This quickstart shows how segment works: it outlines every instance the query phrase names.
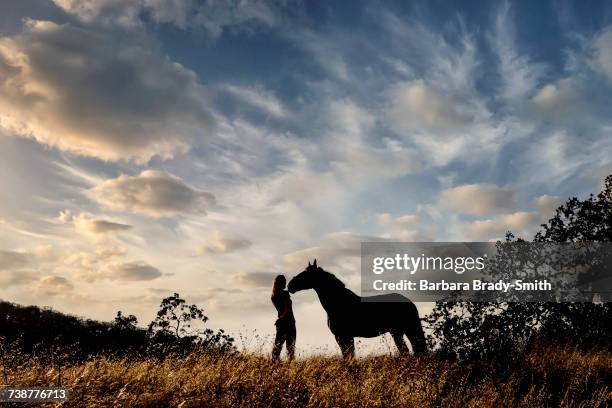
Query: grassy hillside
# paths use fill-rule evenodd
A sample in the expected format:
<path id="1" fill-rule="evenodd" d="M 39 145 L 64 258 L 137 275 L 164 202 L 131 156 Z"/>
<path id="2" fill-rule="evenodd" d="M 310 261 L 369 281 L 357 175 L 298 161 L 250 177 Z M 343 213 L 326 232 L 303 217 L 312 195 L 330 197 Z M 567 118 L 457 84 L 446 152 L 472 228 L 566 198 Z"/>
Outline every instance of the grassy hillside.
<path id="1" fill-rule="evenodd" d="M 173 406 L 286 407 L 297 406 L 324 407 L 435 407 L 526 406 L 601 407 L 612 406 L 612 353 L 609 349 L 587 350 L 567 346 L 535 346 L 520 354 L 486 363 L 453 362 L 431 354 L 417 358 L 374 357 L 348 362 L 333 358 L 311 358 L 289 363 L 275 363 L 265 356 L 234 353 L 219 353 L 203 347 L 192 353 L 190 347 L 178 347 L 179 352 L 152 352 L 144 330 L 120 328 L 115 324 L 83 319 L 49 310 L 0 302 L 0 383 L 18 386 L 38 386 L 63 385 L 71 391 L 70 400 L 63 406 Z"/>
<path id="2" fill-rule="evenodd" d="M 508 366 L 496 367 L 493 362 L 486 365 L 451 362 L 431 355 L 417 358 L 400 358 L 381 357 L 359 360 L 349 363 L 329 358 L 313 358 L 290 363 L 275 363 L 266 357 L 249 355 L 192 354 L 185 358 L 145 359 L 137 360 L 99 356 L 82 363 L 61 367 L 61 380 L 59 367 L 51 368 L 35 358 L 28 358 L 18 367 L 8 367 L 6 380 L 13 385 L 45 385 L 61 383 L 72 391 L 71 399 L 63 406 L 220 406 L 243 407 L 263 406 L 358 407 L 438 407 L 525 406 L 603 407 L 612 404 L 612 353 L 605 351 L 582 352 L 566 347 L 537 347 L 515 358 Z"/>

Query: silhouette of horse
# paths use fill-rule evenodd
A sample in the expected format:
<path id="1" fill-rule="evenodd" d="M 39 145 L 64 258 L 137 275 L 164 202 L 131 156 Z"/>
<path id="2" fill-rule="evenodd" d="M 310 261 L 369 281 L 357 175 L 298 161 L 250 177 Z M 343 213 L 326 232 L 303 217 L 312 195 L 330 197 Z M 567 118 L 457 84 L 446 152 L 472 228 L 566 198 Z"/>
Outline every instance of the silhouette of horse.
<path id="1" fill-rule="evenodd" d="M 375 337 L 387 333 L 391 334 L 400 354 L 407 354 L 409 350 L 402 335 L 408 336 L 415 355 L 425 352 L 426 348 L 425 338 L 416 306 L 407 298 L 399 294 L 388 294 L 362 298 L 345 287 L 344 283 L 330 273 L 317 266 L 316 258 L 313 264 L 309 263 L 307 268 L 292 279 L 288 285 L 288 290 L 292 293 L 308 289 L 315 289 L 320 301 L 328 316 L 328 325 L 341 349 L 343 357 L 348 358 L 354 357 L 354 337 Z M 366 298 L 370 302 L 363 302 Z"/>

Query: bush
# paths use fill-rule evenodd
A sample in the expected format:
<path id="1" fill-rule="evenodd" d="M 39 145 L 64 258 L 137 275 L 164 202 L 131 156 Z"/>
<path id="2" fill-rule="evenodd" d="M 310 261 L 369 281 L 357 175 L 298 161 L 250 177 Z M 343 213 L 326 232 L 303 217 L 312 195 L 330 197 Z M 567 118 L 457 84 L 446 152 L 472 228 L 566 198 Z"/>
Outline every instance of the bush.
<path id="1" fill-rule="evenodd" d="M 612 343 L 612 303 L 546 303 L 540 302 L 526 303 L 516 302 L 486 303 L 442 301 L 437 303 L 433 311 L 425 320 L 431 331 L 430 345 L 441 354 L 455 358 L 470 359 L 490 359 L 501 360 L 542 339 L 561 341 L 586 349 L 593 347 L 605 347 L 609 349 Z M 612 174 L 606 178 L 603 192 L 582 201 L 573 197 L 557 209 L 555 214 L 534 237 L 534 242 L 542 243 L 553 242 L 612 242 Z M 516 263 L 517 257 L 511 246 L 498 242 L 497 262 L 510 264 Z M 506 242 L 515 244 L 525 242 L 508 232 Z M 604 270 L 605 276 L 609 276 L 610 270 Z"/>

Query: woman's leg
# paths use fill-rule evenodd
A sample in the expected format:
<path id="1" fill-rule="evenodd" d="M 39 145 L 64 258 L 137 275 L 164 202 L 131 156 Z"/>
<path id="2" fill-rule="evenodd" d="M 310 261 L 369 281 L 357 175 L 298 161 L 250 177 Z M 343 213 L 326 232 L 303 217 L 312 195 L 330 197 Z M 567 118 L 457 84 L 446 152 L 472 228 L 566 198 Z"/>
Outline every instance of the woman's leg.
<path id="1" fill-rule="evenodd" d="M 293 360 L 295 356 L 295 351 L 296 333 L 296 329 L 295 325 L 292 325 L 288 330 L 286 335 L 288 359 Z"/>
<path id="2" fill-rule="evenodd" d="M 282 329 L 278 324 L 276 327 L 276 336 L 274 342 L 272 353 L 272 357 L 274 360 L 279 359 L 282 348 L 282 346 L 285 340 L 285 336 Z"/>

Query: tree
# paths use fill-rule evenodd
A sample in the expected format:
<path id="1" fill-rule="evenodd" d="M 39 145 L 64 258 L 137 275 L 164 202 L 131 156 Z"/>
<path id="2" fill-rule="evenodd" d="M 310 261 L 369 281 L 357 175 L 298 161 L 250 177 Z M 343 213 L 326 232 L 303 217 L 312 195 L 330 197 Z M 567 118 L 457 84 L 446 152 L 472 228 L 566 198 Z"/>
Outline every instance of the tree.
<path id="1" fill-rule="evenodd" d="M 600 242 L 612 242 L 612 174 L 606 177 L 603 190 L 595 197 L 592 193 L 587 200 L 581 201 L 575 197 L 571 198 L 563 205 L 558 208 L 554 216 L 545 224 L 540 225 L 544 229 L 536 234 L 534 241 L 539 242 L 585 242 L 589 241 Z"/>
<path id="2" fill-rule="evenodd" d="M 204 315 L 203 309 L 198 308 L 195 304 L 191 305 L 187 305 L 185 300 L 181 298 L 177 292 L 172 295 L 163 299 L 156 317 L 149 325 L 149 332 L 154 333 L 164 332 L 175 336 L 181 338 L 198 334 L 197 328 L 192 328 L 192 325 L 201 323 L 204 324 L 208 321 L 208 317 Z"/>
<path id="3" fill-rule="evenodd" d="M 194 304 L 189 305 L 182 299 L 178 293 L 174 294 L 162 300 L 155 319 L 149 324 L 148 331 L 152 339 L 164 344 L 174 346 L 174 350 L 187 348 L 191 346 L 197 346 L 224 351 L 232 350 L 234 339 L 221 329 L 216 332 L 204 326 L 209 319 L 201 308 Z M 164 347 L 167 353 L 173 347 Z"/>
<path id="4" fill-rule="evenodd" d="M 118 311 L 113 323 L 116 328 L 129 330 L 132 329 L 136 329 L 138 321 L 136 316 L 132 315 L 126 315 L 128 316 L 123 315 L 121 311 Z"/>
<path id="5" fill-rule="evenodd" d="M 449 356 L 469 359 L 480 358 L 503 358 L 512 356 L 512 351 L 525 346 L 537 339 L 570 342 L 579 346 L 590 347 L 597 345 L 610 346 L 612 338 L 612 305 L 608 303 L 567 303 L 535 302 L 531 303 L 446 301 L 436 302 L 434 310 L 425 319 L 432 331 L 431 346 Z M 574 197 L 558 208 L 553 216 L 534 237 L 534 242 L 612 242 L 612 174 L 606 178 L 603 192 L 582 201 Z M 498 242 L 498 253 L 501 261 L 514 260 L 514 254 L 504 248 L 503 243 Z M 507 243 L 525 242 L 508 232 L 506 238 Z"/>

